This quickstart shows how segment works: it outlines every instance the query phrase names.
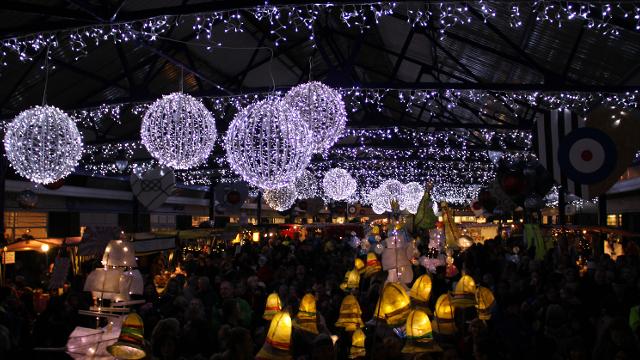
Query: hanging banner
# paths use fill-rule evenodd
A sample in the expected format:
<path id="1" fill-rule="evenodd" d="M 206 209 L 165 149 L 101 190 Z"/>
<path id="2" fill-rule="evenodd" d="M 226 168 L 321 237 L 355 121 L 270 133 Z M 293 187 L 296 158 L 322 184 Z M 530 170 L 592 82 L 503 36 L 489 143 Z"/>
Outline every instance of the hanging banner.
<path id="1" fill-rule="evenodd" d="M 589 113 L 586 118 L 567 110 L 557 110 L 544 112 L 537 120 L 535 143 L 539 162 L 552 174 L 554 178 L 567 192 L 588 200 L 606 192 L 620 177 L 631 163 L 640 146 L 636 138 L 630 134 L 640 134 L 640 113 L 635 110 L 626 110 L 607 108 L 599 108 Z"/>

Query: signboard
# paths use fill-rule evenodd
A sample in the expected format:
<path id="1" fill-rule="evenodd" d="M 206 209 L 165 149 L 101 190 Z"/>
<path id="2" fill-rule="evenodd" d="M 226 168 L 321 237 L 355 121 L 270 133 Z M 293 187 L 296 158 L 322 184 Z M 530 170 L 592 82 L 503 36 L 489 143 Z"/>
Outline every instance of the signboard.
<path id="1" fill-rule="evenodd" d="M 5 264 L 14 264 L 15 262 L 15 252 L 3 252 L 2 255 L 2 263 Z"/>

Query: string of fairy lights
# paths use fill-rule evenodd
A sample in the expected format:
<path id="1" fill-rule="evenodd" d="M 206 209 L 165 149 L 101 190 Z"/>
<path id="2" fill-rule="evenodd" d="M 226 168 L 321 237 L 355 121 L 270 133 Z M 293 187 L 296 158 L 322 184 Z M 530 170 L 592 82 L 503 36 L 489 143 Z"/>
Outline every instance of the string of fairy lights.
<path id="1" fill-rule="evenodd" d="M 418 113 L 423 109 L 435 117 L 443 107 L 450 111 L 467 104 L 476 107 L 485 121 L 496 121 L 488 115 L 494 115 L 498 112 L 512 118 L 520 118 L 527 108 L 538 108 L 554 110 L 565 109 L 584 114 L 596 106 L 610 106 L 620 108 L 636 108 L 640 106 L 640 91 L 621 93 L 583 92 L 550 92 L 528 91 L 501 92 L 481 90 L 421 89 L 343 88 L 339 90 L 345 102 L 347 112 L 352 113 L 362 111 L 364 106 L 372 107 L 377 111 L 383 111 L 391 103 L 401 104 L 403 112 Z M 101 129 L 107 119 L 119 124 L 126 119 L 142 118 L 151 102 L 104 104 L 96 107 L 70 110 L 70 114 L 81 127 Z M 281 96 L 281 91 L 225 96 L 209 96 L 199 97 L 216 118 L 221 119 L 229 114 L 233 114 L 250 104 L 272 95 Z M 3 126 L 9 119 L 4 119 Z"/>
<path id="2" fill-rule="evenodd" d="M 487 184 L 493 178 L 495 169 L 489 154 L 483 147 L 501 149 L 501 156 L 514 160 L 531 157 L 532 134 L 530 130 L 491 130 L 487 129 L 471 130 L 464 129 L 439 131 L 423 128 L 388 127 L 384 128 L 347 128 L 342 134 L 343 144 L 338 144 L 316 156 L 309 167 L 317 175 L 336 167 L 344 168 L 355 177 L 360 185 L 355 197 L 360 199 L 386 179 L 393 178 L 405 182 L 436 183 L 433 192 L 453 202 L 463 202 L 474 196 L 480 186 Z M 85 146 L 83 159 L 77 169 L 78 173 L 94 176 L 120 176 L 131 173 L 139 174 L 159 164 L 155 159 L 151 159 L 141 141 L 124 141 L 120 142 Z M 384 110 L 386 100 L 395 94 L 397 100 L 404 99 L 409 104 L 415 104 L 417 99 L 434 98 L 442 94 L 449 108 L 454 109 L 462 99 L 477 102 L 482 101 L 481 91 L 442 91 L 438 90 L 408 91 L 381 89 L 341 89 L 349 113 L 357 112 L 359 104 L 366 102 Z M 148 103 L 104 105 L 95 108 L 75 110 L 70 113 L 80 127 L 100 128 L 112 122 L 119 123 L 142 118 L 149 107 Z M 231 182 L 240 179 L 228 164 L 219 147 L 203 166 L 175 172 L 177 179 L 188 185 L 209 185 L 213 181 Z M 200 98 L 216 119 L 224 119 L 251 103 L 266 98 L 270 93 L 258 93 L 233 96 Z M 594 101 L 598 94 L 561 94 L 540 96 L 536 93 L 530 93 L 525 96 L 543 102 L 548 107 L 554 105 L 580 112 L 585 105 Z M 622 107 L 637 107 L 634 93 L 626 94 L 607 94 L 606 98 Z M 523 93 L 502 94 L 504 99 L 526 99 Z M 413 105 L 406 105 L 410 112 Z M 391 145 L 387 148 L 379 143 Z"/>
<path id="3" fill-rule="evenodd" d="M 317 179 L 323 178 L 323 189 L 337 187 L 329 197 L 335 200 L 365 200 L 385 182 L 432 184 L 434 198 L 466 203 L 495 176 L 494 152 L 507 161 L 531 160 L 533 114 L 539 109 L 568 109 L 584 115 L 595 106 L 638 108 L 639 93 L 505 91 L 466 89 L 332 88 L 318 82 L 310 82 L 291 88 L 237 95 L 194 98 L 180 91 L 153 102 L 113 104 L 67 112 L 79 127 L 99 131 L 112 125 L 142 119 L 141 140 L 85 145 L 77 172 L 92 176 L 121 176 L 131 173 L 139 174 L 158 165 L 174 167 L 178 180 L 186 184 L 208 185 L 215 181 L 231 182 L 242 179 L 261 189 L 275 191 L 290 185 L 305 171 Z M 10 53 L 22 61 L 30 61 L 46 47 L 48 60 L 51 49 L 69 44 L 76 58 L 88 53 L 90 44 L 98 45 L 104 41 L 120 42 L 165 39 L 163 35 L 176 25 L 191 24 L 198 40 L 210 50 L 224 46 L 218 39 L 219 32 L 242 32 L 248 29 L 244 19 L 249 16 L 268 25 L 277 45 L 287 41 L 288 33 L 306 31 L 311 41 L 315 40 L 314 25 L 323 15 L 337 16 L 345 26 L 358 28 L 363 31 L 389 16 L 406 19 L 411 26 L 429 27 L 436 25 L 443 37 L 448 28 L 478 19 L 485 22 L 501 14 L 506 14 L 512 27 L 522 27 L 524 17 L 535 15 L 536 21 L 552 23 L 559 27 L 567 21 L 582 21 L 588 27 L 610 35 L 618 35 L 617 24 L 620 19 L 636 21 L 636 30 L 640 30 L 640 3 L 629 1 L 605 3 L 546 1 L 441 1 L 429 1 L 418 4 L 407 2 L 380 2 L 349 4 L 269 5 L 180 16 L 169 15 L 134 21 L 91 26 L 0 40 L 0 58 L 4 65 Z M 348 114 L 391 110 L 429 119 L 447 119 L 456 130 L 434 131 L 425 121 L 422 128 L 345 128 Z M 216 144 L 216 121 L 233 118 L 222 144 Z M 479 124 L 505 127 L 498 130 L 472 129 Z M 326 176 L 338 171 L 345 173 L 328 181 Z M 67 159 L 70 165 L 78 163 L 78 159 Z M 45 172 L 52 172 L 44 160 Z M 392 143 L 388 148 L 378 143 Z M 61 116 L 53 118 L 58 125 Z"/>
<path id="4" fill-rule="evenodd" d="M 530 17 L 537 22 L 550 24 L 560 28 L 571 22 L 582 22 L 586 27 L 604 35 L 615 36 L 620 34 L 619 21 L 630 22 L 635 30 L 640 30 L 640 1 L 570 1 L 546 0 L 524 1 L 447 1 L 344 3 L 337 4 L 331 3 L 277 5 L 263 4 L 253 7 L 180 15 L 164 15 L 129 21 L 103 23 L 61 30 L 10 37 L 0 40 L 0 64 L 6 65 L 12 56 L 23 62 L 31 61 L 42 51 L 48 47 L 55 48 L 67 45 L 76 59 L 88 54 L 91 47 L 104 42 L 120 43 L 135 41 L 156 41 L 159 37 L 168 33 L 175 26 L 190 26 L 198 39 L 208 40 L 213 50 L 216 46 L 223 46 L 224 34 L 248 31 L 248 23 L 257 22 L 267 27 L 276 47 L 288 41 L 292 34 L 306 33 L 310 41 L 315 41 L 316 23 L 327 16 L 333 16 L 345 27 L 358 29 L 363 32 L 388 17 L 404 18 L 411 27 L 436 28 L 443 38 L 448 29 L 477 21 L 487 22 L 496 17 L 504 18 L 511 28 L 521 28 Z"/>

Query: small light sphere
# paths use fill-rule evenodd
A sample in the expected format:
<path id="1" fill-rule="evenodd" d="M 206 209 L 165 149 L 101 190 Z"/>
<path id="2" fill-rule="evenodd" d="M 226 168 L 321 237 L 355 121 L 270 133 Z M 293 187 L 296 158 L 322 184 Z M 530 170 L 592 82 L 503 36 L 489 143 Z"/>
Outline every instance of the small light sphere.
<path id="1" fill-rule="evenodd" d="M 399 181 L 394 179 L 390 179 L 383 182 L 380 186 L 380 188 L 385 190 L 389 195 L 389 201 L 393 200 L 400 201 L 405 190 L 405 185 Z"/>
<path id="2" fill-rule="evenodd" d="M 400 205 L 401 209 L 405 209 L 414 215 L 416 213 L 420 202 L 424 194 L 424 189 L 419 183 L 415 182 L 411 182 L 404 185 L 404 190 L 400 198 Z"/>
<path id="3" fill-rule="evenodd" d="M 340 168 L 333 168 L 325 173 L 322 185 L 325 193 L 331 199 L 338 201 L 346 200 L 355 193 L 357 186 L 356 180 L 345 170 Z"/>
<path id="4" fill-rule="evenodd" d="M 297 194 L 294 185 L 289 185 L 281 188 L 266 190 L 263 195 L 266 202 L 268 206 L 277 211 L 284 211 L 289 209 L 294 203 L 297 198 Z"/>
<path id="5" fill-rule="evenodd" d="M 83 146 L 81 135 L 75 123 L 71 117 L 58 108 L 46 105 L 48 106 L 36 106 L 22 112 L 7 126 L 4 141 L 6 156 L 17 173 L 35 183 L 44 184 L 49 184 L 67 176 L 74 170 L 82 156 Z"/>
<path id="6" fill-rule="evenodd" d="M 316 81 L 312 81 L 304 84 L 299 85 L 289 90 L 285 96 L 285 100 L 288 105 L 299 110 L 302 120 L 306 122 L 313 134 L 312 145 L 314 153 L 320 153 L 334 145 L 345 129 L 347 121 L 347 114 L 342 96 L 338 91 Z"/>
<path id="7" fill-rule="evenodd" d="M 187 94 L 176 92 L 162 97 L 149 106 L 142 121 L 141 130 L 141 136 L 142 142 L 151 155 L 163 165 L 176 169 L 187 169 L 195 167 L 206 161 L 214 146 L 217 135 L 215 121 L 212 115 L 200 101 Z"/>
<path id="8" fill-rule="evenodd" d="M 318 181 L 314 175 L 308 170 L 304 170 L 302 174 L 295 180 L 295 187 L 298 199 L 308 199 L 316 197 L 319 193 L 319 186 Z"/>
<path id="9" fill-rule="evenodd" d="M 293 183 L 302 173 L 310 162 L 312 154 L 311 143 L 311 133 L 308 127 L 300 118 L 299 112 L 287 105 L 282 99 L 275 97 L 270 97 L 264 100 L 251 104 L 239 112 L 232 121 L 226 134 L 224 144 L 227 159 L 233 171 L 240 175 L 246 182 L 263 189 L 274 189 L 283 187 Z"/>
<path id="10" fill-rule="evenodd" d="M 371 202 L 372 210 L 377 214 L 381 214 L 388 211 L 392 210 L 389 199 L 390 195 L 388 191 L 385 188 L 379 187 L 374 189 L 367 194 L 367 199 L 370 204 Z"/>

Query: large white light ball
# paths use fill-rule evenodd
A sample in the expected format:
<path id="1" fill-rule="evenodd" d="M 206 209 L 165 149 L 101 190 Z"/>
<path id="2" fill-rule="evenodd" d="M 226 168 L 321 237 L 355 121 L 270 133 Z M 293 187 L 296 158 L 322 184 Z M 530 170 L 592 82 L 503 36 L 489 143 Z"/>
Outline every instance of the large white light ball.
<path id="1" fill-rule="evenodd" d="M 415 182 L 411 182 L 404 185 L 404 190 L 401 196 L 400 201 L 400 207 L 414 214 L 416 213 L 420 202 L 424 194 L 424 189 L 419 183 Z"/>
<path id="2" fill-rule="evenodd" d="M 237 114 L 231 123 L 225 137 L 224 145 L 228 162 L 233 170 L 249 183 L 259 188 L 268 189 L 280 188 L 290 184 L 300 176 L 311 160 L 311 133 L 308 127 L 300 118 L 299 112 L 291 108 L 282 100 L 276 97 L 271 97 L 264 100 L 254 103 L 243 109 Z"/>
<path id="3" fill-rule="evenodd" d="M 295 187 L 297 195 L 299 199 L 309 199 L 318 196 L 319 192 L 319 188 L 318 181 L 314 175 L 308 170 L 304 170 L 302 174 L 295 180 Z"/>
<path id="4" fill-rule="evenodd" d="M 307 124 L 313 133 L 312 145 L 314 153 L 320 153 L 334 145 L 344 130 L 347 122 L 347 115 L 342 97 L 338 91 L 318 82 L 314 81 L 299 85 L 291 89 L 285 96 L 285 101 L 291 106 L 299 110 L 302 118 Z"/>
<path id="5" fill-rule="evenodd" d="M 200 101 L 189 95 L 181 93 L 174 93 L 164 96 L 150 105 L 144 116 L 141 127 L 141 139 L 149 153 L 163 165 L 176 169 L 188 169 L 200 165 L 206 161 L 213 148 L 217 135 L 215 121 L 212 115 Z"/>
<path id="6" fill-rule="evenodd" d="M 4 140 L 6 155 L 11 165 L 17 173 L 35 183 L 46 184 L 52 183 L 70 174 L 77 165 L 82 155 L 82 140 L 80 132 L 72 118 L 58 108 L 51 106 L 36 106 L 20 113 L 7 127 Z"/>
<path id="7" fill-rule="evenodd" d="M 290 208 L 294 203 L 297 197 L 297 194 L 293 185 L 289 185 L 281 188 L 266 190 L 265 191 L 263 196 L 268 206 L 277 211 L 284 211 Z"/>
<path id="8" fill-rule="evenodd" d="M 355 193 L 357 186 L 356 180 L 344 169 L 336 168 L 326 171 L 323 181 L 323 187 L 325 194 L 330 198 L 337 201 L 346 200 Z"/>

